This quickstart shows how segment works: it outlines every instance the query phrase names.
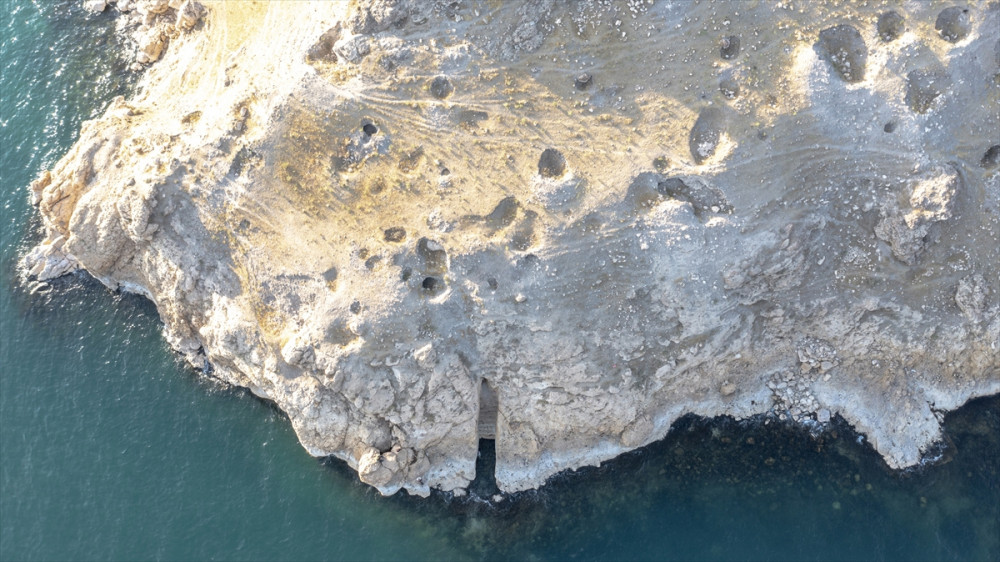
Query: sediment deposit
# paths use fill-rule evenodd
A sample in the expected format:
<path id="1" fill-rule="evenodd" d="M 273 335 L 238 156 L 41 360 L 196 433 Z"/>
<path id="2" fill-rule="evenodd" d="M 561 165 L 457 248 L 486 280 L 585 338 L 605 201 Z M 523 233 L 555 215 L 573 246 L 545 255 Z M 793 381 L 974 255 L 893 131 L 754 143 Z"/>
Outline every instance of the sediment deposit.
<path id="1" fill-rule="evenodd" d="M 382 493 L 464 489 L 473 478 L 479 437 L 496 438 L 496 481 L 504 492 L 534 488 L 560 470 L 594 464 L 661 438 L 682 414 L 746 417 L 764 413 L 820 425 L 838 414 L 863 433 L 893 469 L 916 465 L 940 438 L 940 416 L 971 398 L 1000 392 L 1000 10 L 997 3 L 913 3 L 592 1 L 458 2 L 415 0 L 356 2 L 120 2 L 143 16 L 132 23 L 139 63 L 150 64 L 134 97 L 113 100 L 102 117 L 85 124 L 73 149 L 31 186 L 48 235 L 25 259 L 25 276 L 40 281 L 82 268 L 109 287 L 142 293 L 156 303 L 169 343 L 210 376 L 247 388 L 283 409 L 311 455 L 341 457 Z"/>

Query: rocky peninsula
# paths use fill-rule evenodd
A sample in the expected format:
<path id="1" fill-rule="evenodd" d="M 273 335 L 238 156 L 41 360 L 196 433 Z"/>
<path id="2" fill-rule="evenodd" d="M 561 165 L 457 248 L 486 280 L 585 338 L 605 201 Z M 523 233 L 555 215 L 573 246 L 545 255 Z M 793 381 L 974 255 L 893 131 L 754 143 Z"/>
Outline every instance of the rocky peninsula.
<path id="1" fill-rule="evenodd" d="M 496 439 L 496 482 L 504 492 L 535 488 L 556 472 L 596 463 L 660 439 L 683 414 L 745 418 L 761 414 L 821 425 L 839 415 L 862 433 L 893 469 L 925 461 L 941 437 L 941 416 L 973 398 L 1000 390 L 1000 3 L 678 2 L 639 0 L 484 2 L 409 0 L 285 2 L 162 0 L 86 1 L 89 11 L 115 10 L 145 72 L 134 97 L 113 99 L 102 116 L 83 125 L 74 148 L 30 186 L 47 235 L 23 260 L 24 277 L 36 283 L 82 269 L 112 289 L 140 293 L 155 302 L 168 342 L 206 375 L 246 388 L 283 409 L 309 454 L 342 458 L 380 492 L 463 491 L 473 479 L 479 438 Z"/>

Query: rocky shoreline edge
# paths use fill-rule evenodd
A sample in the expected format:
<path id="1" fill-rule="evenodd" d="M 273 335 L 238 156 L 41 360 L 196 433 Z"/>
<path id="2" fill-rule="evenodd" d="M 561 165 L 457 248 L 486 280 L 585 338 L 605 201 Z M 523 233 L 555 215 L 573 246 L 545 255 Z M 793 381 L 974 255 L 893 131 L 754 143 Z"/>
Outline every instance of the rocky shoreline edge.
<path id="1" fill-rule="evenodd" d="M 746 418 L 768 411 L 822 424 L 837 413 L 864 434 L 893 469 L 919 464 L 940 437 L 940 418 L 969 399 L 1000 392 L 997 226 L 996 111 L 969 100 L 996 100 L 1000 52 L 981 31 L 998 22 L 997 9 L 981 2 L 954 16 L 910 13 L 905 21 L 927 21 L 893 38 L 875 13 L 780 15 L 801 26 L 768 38 L 759 30 L 779 16 L 763 10 L 741 16 L 736 33 L 716 38 L 733 20 L 700 8 L 632 7 L 632 17 L 538 2 L 488 11 L 429 2 L 273 5 L 118 0 L 138 38 L 137 65 L 155 62 L 133 100 L 115 99 L 103 117 L 85 124 L 76 147 L 31 187 L 49 236 L 23 262 L 26 277 L 42 281 L 82 268 L 111 288 L 141 293 L 157 304 L 169 342 L 197 367 L 279 405 L 312 455 L 340 457 L 382 493 L 463 490 L 473 478 L 479 437 L 497 439 L 496 481 L 504 492 L 534 488 L 561 470 L 595 464 L 658 439 L 684 414 Z M 716 93 L 700 95 L 620 58 L 638 50 L 660 57 L 667 72 L 690 68 Z M 699 53 L 681 61 L 659 47 L 670 42 Z M 652 39 L 627 39 L 623 26 L 648 31 Z M 969 131 L 954 113 L 976 116 Z M 565 91 L 550 81 L 565 75 Z"/>

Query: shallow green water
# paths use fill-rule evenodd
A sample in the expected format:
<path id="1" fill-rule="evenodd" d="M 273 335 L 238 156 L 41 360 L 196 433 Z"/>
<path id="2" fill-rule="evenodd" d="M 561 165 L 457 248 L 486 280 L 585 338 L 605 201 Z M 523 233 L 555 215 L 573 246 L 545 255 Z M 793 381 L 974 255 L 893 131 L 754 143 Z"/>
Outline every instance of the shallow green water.
<path id="1" fill-rule="evenodd" d="M 83 120 L 99 113 L 114 94 L 127 92 L 134 80 L 112 56 L 118 43 L 111 16 L 87 17 L 67 1 L 7 2 L 0 34 L 0 533 L 0 560 L 43 559 L 591 559 L 903 559 L 1000 560 L 1000 398 L 976 401 L 948 418 L 949 462 L 908 474 L 889 473 L 876 455 L 845 426 L 817 437 L 778 423 L 681 420 L 665 441 L 594 469 L 558 476 L 543 490 L 508 498 L 496 505 L 476 497 L 384 498 L 365 486 L 341 462 L 312 459 L 299 445 L 285 417 L 244 391 L 218 387 L 179 362 L 163 342 L 155 309 L 140 297 L 113 294 L 85 276 L 60 279 L 49 293 L 33 295 L 15 279 L 16 258 L 37 238 L 37 219 L 28 204 L 27 183 L 68 149 Z M 486 478 L 473 486 L 482 497 L 493 493 Z M 488 473 L 490 446 L 485 443 L 482 466 Z"/>

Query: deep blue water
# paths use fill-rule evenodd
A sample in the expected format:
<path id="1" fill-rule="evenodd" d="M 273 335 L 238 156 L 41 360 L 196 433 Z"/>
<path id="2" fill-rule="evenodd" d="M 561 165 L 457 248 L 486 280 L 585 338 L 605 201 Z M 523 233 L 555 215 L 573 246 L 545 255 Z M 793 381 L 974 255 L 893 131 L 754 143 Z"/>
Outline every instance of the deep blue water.
<path id="1" fill-rule="evenodd" d="M 99 114 L 114 94 L 127 93 L 137 80 L 115 54 L 122 40 L 113 33 L 113 15 L 85 16 L 72 1 L 6 1 L 0 35 L 0 485 L 0 560 L 270 559 L 551 559 L 1000 560 L 1000 398 L 977 400 L 947 418 L 947 462 L 905 474 L 894 473 L 844 424 L 817 437 L 785 424 L 684 418 L 664 441 L 595 468 L 557 476 L 541 491 L 519 494 L 494 505 L 478 498 L 378 496 L 340 462 L 313 459 L 300 447 L 284 415 L 244 391 L 217 386 L 181 363 L 164 343 L 155 308 L 138 296 L 114 294 L 82 274 L 61 279 L 47 293 L 33 294 L 16 278 L 16 260 L 38 237 L 38 218 L 28 203 L 28 183 L 69 149 L 83 120 Z M 492 484 L 484 477 L 473 490 L 488 498 Z M 489 472 L 490 445 L 484 442 L 483 472 Z"/>

